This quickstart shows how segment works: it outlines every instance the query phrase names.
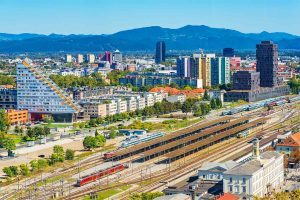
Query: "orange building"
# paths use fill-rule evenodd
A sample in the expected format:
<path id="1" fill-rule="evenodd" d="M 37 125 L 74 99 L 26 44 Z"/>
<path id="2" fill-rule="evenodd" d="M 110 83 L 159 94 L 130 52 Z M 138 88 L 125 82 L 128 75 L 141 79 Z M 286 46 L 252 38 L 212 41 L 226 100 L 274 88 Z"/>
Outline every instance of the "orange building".
<path id="1" fill-rule="evenodd" d="M 23 124 L 27 122 L 28 122 L 28 110 L 16 110 L 11 109 L 7 110 L 7 115 L 10 122 L 10 124 Z"/>

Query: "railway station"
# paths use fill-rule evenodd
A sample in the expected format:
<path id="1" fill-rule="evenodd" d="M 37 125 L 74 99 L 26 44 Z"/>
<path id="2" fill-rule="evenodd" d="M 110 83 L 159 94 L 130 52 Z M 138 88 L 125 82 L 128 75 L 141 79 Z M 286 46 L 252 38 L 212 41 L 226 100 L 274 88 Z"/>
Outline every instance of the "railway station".
<path id="1" fill-rule="evenodd" d="M 115 152 L 110 153 L 111 158 L 106 160 L 113 160 L 115 161 L 125 159 L 133 160 L 138 162 L 143 161 L 143 162 L 154 158 L 160 157 L 161 161 L 166 160 L 171 162 L 177 159 L 193 153 L 212 145 L 230 138 L 231 137 L 236 137 L 239 133 L 247 131 L 255 127 L 265 123 L 269 119 L 265 118 L 260 118 L 256 120 L 251 121 L 250 117 L 244 116 L 239 118 L 227 117 L 223 117 L 217 120 L 213 120 L 208 122 L 198 124 L 194 126 L 181 130 L 177 131 L 173 133 L 157 139 L 125 149 Z"/>

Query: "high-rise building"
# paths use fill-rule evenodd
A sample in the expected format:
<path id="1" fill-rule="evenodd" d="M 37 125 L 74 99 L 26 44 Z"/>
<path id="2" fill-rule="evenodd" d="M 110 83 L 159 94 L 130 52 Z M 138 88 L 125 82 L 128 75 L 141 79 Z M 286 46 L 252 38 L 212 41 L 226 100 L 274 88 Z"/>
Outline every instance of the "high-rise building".
<path id="1" fill-rule="evenodd" d="M 95 63 L 95 55 L 93 54 L 89 54 L 88 53 L 87 58 L 88 63 L 92 64 Z"/>
<path id="2" fill-rule="evenodd" d="M 28 61 L 23 61 L 22 63 L 18 63 L 17 68 L 17 108 L 21 110 L 28 110 L 31 116 L 31 120 L 39 120 L 43 119 L 46 115 L 52 116 L 55 121 L 60 122 L 71 122 L 75 118 L 77 113 L 81 111 L 81 109 L 78 105 L 74 103 L 70 97 L 53 82 L 48 78 L 39 70 Z"/>
<path id="3" fill-rule="evenodd" d="M 78 54 L 77 63 L 81 64 L 82 62 L 83 64 L 84 59 L 82 54 Z"/>
<path id="4" fill-rule="evenodd" d="M 165 56 L 166 48 L 165 43 L 164 41 L 160 41 L 156 43 L 156 50 L 155 63 L 158 64 L 162 62 L 165 62 Z"/>
<path id="5" fill-rule="evenodd" d="M 104 61 L 106 61 L 110 63 L 111 66 L 113 58 L 112 52 L 106 51 L 104 57 L 101 59 Z"/>
<path id="6" fill-rule="evenodd" d="M 234 49 L 232 48 L 224 48 L 223 51 L 223 57 L 234 57 L 235 56 L 234 51 Z"/>
<path id="7" fill-rule="evenodd" d="M 210 87 L 211 85 L 211 58 L 215 58 L 215 54 L 205 54 L 201 59 L 202 75 L 203 83 L 203 87 Z"/>
<path id="8" fill-rule="evenodd" d="M 230 83 L 230 61 L 228 57 L 219 57 L 215 58 L 211 58 L 211 85 L 215 85 L 226 84 Z"/>
<path id="9" fill-rule="evenodd" d="M 188 56 L 185 56 L 177 58 L 177 76 L 183 78 L 190 78 L 191 76 L 191 57 Z"/>
<path id="10" fill-rule="evenodd" d="M 270 41 L 262 41 L 261 43 L 256 45 L 256 58 L 257 62 L 256 69 L 257 72 L 260 72 L 260 86 L 263 87 L 271 87 L 278 86 L 278 82 L 276 74 L 277 73 L 278 63 L 278 46 L 272 42 Z"/>
<path id="11" fill-rule="evenodd" d="M 113 54 L 113 61 L 118 62 L 122 62 L 122 53 L 118 50 L 116 50 Z"/>
<path id="12" fill-rule="evenodd" d="M 68 54 L 66 56 L 66 61 L 67 63 L 71 63 L 72 61 L 72 55 Z"/>

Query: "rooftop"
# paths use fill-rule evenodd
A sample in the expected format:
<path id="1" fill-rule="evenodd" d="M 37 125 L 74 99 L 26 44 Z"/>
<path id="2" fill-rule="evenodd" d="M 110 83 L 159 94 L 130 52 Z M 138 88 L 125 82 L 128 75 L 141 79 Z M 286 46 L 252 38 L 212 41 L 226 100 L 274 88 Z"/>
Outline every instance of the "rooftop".
<path id="1" fill-rule="evenodd" d="M 268 164 L 273 158 L 277 158 L 282 155 L 280 154 L 272 151 L 269 151 L 265 152 L 260 155 L 260 159 L 254 159 L 250 161 L 239 165 L 225 172 L 224 173 L 224 174 L 243 175 L 247 175 L 251 176 L 252 175 L 259 170 L 265 165 L 263 164 Z"/>

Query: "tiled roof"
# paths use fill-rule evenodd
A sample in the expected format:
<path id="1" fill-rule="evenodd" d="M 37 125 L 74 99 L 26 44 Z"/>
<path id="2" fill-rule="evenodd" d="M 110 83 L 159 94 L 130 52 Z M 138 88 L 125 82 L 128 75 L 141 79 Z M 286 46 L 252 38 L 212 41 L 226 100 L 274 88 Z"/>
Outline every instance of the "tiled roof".
<path id="1" fill-rule="evenodd" d="M 296 147 L 300 147 L 300 132 L 296 133 L 287 138 L 281 143 L 277 144 L 277 146 L 289 146 Z"/>
<path id="2" fill-rule="evenodd" d="M 239 196 L 229 193 L 224 193 L 224 194 L 217 198 L 215 199 L 218 200 L 239 200 L 240 199 Z"/>

